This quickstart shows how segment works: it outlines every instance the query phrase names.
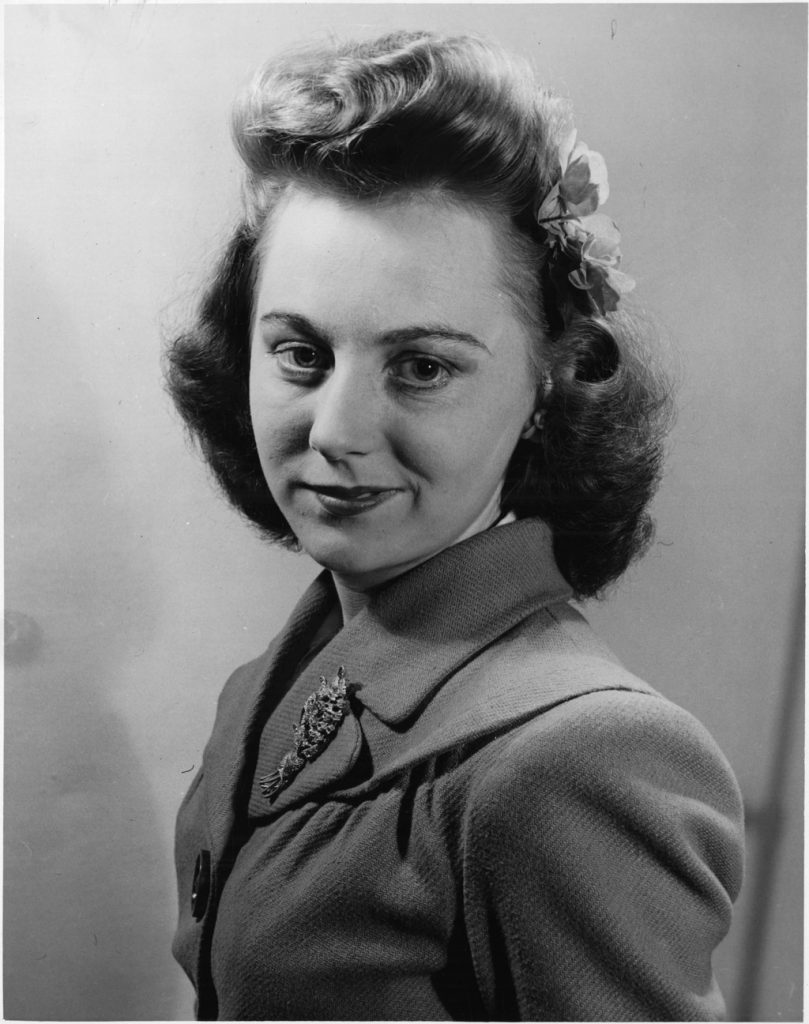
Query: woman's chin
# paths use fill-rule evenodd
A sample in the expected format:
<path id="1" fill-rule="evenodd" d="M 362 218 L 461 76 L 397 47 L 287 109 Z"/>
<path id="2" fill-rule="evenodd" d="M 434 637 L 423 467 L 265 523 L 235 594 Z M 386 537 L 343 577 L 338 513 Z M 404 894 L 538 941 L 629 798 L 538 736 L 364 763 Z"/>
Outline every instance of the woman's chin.
<path id="1" fill-rule="evenodd" d="M 351 542 L 344 538 L 302 538 L 300 540 L 303 551 L 318 564 L 331 572 L 348 587 L 355 590 L 368 590 L 387 582 L 429 557 L 429 552 L 424 553 L 399 551 L 388 542 L 364 543 L 358 540 Z"/>
<path id="2" fill-rule="evenodd" d="M 379 559 L 374 557 L 373 546 L 359 539 L 341 536 L 324 536 L 319 533 L 315 536 L 307 536 L 305 532 L 298 535 L 302 547 L 306 554 L 322 567 L 340 575 L 359 574 L 371 571 L 377 566 Z"/>

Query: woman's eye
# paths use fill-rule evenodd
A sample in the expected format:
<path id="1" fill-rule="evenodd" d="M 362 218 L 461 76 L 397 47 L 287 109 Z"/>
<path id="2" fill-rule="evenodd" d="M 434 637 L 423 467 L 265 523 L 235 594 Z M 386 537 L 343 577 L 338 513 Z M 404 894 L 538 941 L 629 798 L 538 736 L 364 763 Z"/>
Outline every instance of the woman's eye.
<path id="1" fill-rule="evenodd" d="M 397 374 L 401 380 L 412 386 L 421 387 L 436 387 L 446 383 L 450 375 L 447 367 L 436 359 L 426 356 L 412 356 L 399 362 L 397 368 Z"/>
<path id="2" fill-rule="evenodd" d="M 299 343 L 286 343 L 276 347 L 273 353 L 283 369 L 295 373 L 307 373 L 318 372 L 327 368 L 328 360 L 325 354 L 315 346 Z"/>

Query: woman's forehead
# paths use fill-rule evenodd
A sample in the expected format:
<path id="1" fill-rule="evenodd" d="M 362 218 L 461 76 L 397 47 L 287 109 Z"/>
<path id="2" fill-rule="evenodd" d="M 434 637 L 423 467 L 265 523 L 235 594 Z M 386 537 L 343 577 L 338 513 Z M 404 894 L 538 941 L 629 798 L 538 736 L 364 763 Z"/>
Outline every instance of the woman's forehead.
<path id="1" fill-rule="evenodd" d="M 458 316 L 482 319 L 514 314 L 501 286 L 501 244 L 491 220 L 472 206 L 461 206 L 429 193 L 411 194 L 387 198 L 384 202 L 355 201 L 297 189 L 285 197 L 275 213 L 262 244 L 257 296 L 259 316 L 268 311 L 262 307 L 292 301 L 325 306 L 334 311 L 358 302 L 389 316 L 418 304 L 435 313 L 445 310 Z"/>

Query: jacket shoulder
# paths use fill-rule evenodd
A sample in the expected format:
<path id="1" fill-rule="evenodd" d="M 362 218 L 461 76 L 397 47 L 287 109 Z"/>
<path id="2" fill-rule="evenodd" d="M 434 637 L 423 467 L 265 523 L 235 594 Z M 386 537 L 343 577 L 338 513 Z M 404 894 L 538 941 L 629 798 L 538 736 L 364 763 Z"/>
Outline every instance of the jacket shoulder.
<path id="1" fill-rule="evenodd" d="M 476 799 L 481 808 L 498 802 L 502 791 L 531 790 L 541 782 L 544 792 L 556 790 L 599 802 L 601 806 L 625 802 L 633 814 L 644 806 L 643 794 L 656 789 L 678 794 L 685 800 L 698 800 L 711 806 L 736 828 L 741 826 L 743 813 L 739 790 L 730 766 L 710 733 L 692 714 L 650 690 L 618 685 L 571 696 L 512 728 L 498 746 L 498 756 L 477 786 Z"/>
<path id="2" fill-rule="evenodd" d="M 495 950 L 503 935 L 519 1019 L 660 1020 L 721 1019 L 725 1008 L 711 971 L 711 953 L 729 928 L 731 905 L 741 887 L 744 836 L 741 798 L 731 770 L 709 733 L 687 712 L 656 695 L 635 690 L 604 690 L 576 696 L 519 725 L 490 746 L 492 755 L 480 761 L 466 804 L 463 841 L 466 914 L 481 988 L 502 991 L 501 965 Z M 576 990 L 569 986 L 571 962 L 578 965 Z"/>

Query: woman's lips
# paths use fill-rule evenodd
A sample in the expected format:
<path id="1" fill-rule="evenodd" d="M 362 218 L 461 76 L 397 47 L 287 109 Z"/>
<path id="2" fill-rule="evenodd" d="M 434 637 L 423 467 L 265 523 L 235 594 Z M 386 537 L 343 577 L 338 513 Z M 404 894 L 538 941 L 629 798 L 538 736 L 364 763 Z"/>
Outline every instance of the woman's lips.
<path id="1" fill-rule="evenodd" d="M 365 487 L 361 486 L 347 487 L 305 484 L 304 488 L 312 491 L 323 508 L 332 515 L 338 517 L 353 517 L 377 507 L 399 492 L 399 488 Z"/>

